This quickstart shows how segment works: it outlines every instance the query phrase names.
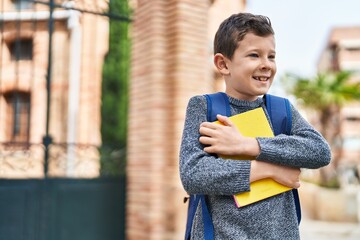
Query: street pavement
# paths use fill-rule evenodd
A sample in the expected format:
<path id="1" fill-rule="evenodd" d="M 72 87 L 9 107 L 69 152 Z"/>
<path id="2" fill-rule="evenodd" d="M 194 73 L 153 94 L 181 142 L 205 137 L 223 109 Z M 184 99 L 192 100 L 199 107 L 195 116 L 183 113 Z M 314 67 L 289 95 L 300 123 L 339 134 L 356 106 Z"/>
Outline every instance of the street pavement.
<path id="1" fill-rule="evenodd" d="M 301 220 L 300 228 L 301 240 L 360 240 L 360 223 L 355 223 L 333 222 L 329 222 L 317 221 L 306 219 Z"/>

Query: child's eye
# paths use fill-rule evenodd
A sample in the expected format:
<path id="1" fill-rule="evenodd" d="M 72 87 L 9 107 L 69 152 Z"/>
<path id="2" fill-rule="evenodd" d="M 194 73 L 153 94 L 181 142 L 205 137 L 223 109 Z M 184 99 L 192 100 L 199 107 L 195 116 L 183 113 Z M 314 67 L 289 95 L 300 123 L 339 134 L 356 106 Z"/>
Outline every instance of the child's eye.
<path id="1" fill-rule="evenodd" d="M 270 55 L 268 58 L 272 60 L 274 60 L 275 59 L 275 55 Z"/>
<path id="2" fill-rule="evenodd" d="M 254 53 L 248 55 L 251 57 L 254 57 L 255 58 L 259 56 L 258 54 Z"/>

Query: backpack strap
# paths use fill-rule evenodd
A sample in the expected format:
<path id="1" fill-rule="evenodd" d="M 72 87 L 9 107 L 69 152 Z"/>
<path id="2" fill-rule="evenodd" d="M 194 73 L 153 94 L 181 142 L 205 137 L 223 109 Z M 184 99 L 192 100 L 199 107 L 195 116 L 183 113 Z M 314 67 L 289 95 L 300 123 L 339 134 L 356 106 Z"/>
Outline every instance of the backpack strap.
<path id="1" fill-rule="evenodd" d="M 214 228 L 210 213 L 206 201 L 206 196 L 203 194 L 197 194 L 195 195 L 190 195 L 189 200 L 188 212 L 187 221 L 186 227 L 185 240 L 191 240 L 191 233 L 193 222 L 197 208 L 200 202 L 202 211 L 202 216 L 204 228 L 204 240 L 214 240 Z M 228 98 L 226 94 L 222 92 L 217 93 L 209 94 L 204 95 L 207 101 L 207 121 L 212 122 L 217 120 L 216 114 L 220 114 L 226 116 L 230 116 L 230 106 Z"/>
<path id="2" fill-rule="evenodd" d="M 204 227 L 204 239 L 207 240 L 213 240 L 214 238 L 214 230 L 212 221 L 211 216 L 206 203 L 205 195 L 201 194 L 193 194 L 195 195 L 190 195 L 189 200 L 188 212 L 186 228 L 185 236 L 185 240 L 190 240 L 191 238 L 191 233 L 193 222 L 197 208 L 200 202 L 202 209 L 202 216 Z"/>
<path id="3" fill-rule="evenodd" d="M 264 97 L 266 108 L 272 123 L 274 131 L 275 136 L 282 133 L 288 135 L 291 133 L 292 121 L 291 107 L 288 99 L 268 94 L 267 93 Z M 298 220 L 298 224 L 300 224 L 301 218 L 301 210 L 300 201 L 297 188 L 292 190 L 294 199 L 296 210 Z"/>
<path id="4" fill-rule="evenodd" d="M 220 114 L 224 116 L 229 116 L 231 115 L 230 111 L 230 107 L 229 100 L 227 96 L 224 92 L 218 92 L 216 93 L 210 94 L 206 94 L 205 96 L 207 100 L 207 121 L 212 122 L 217 120 L 216 114 Z"/>
<path id="5" fill-rule="evenodd" d="M 272 123 L 274 130 L 274 134 L 275 136 L 280 134 L 283 133 L 287 135 L 290 135 L 291 131 L 292 123 L 291 111 L 290 104 L 288 99 L 268 94 L 267 93 L 264 97 L 266 108 Z"/>

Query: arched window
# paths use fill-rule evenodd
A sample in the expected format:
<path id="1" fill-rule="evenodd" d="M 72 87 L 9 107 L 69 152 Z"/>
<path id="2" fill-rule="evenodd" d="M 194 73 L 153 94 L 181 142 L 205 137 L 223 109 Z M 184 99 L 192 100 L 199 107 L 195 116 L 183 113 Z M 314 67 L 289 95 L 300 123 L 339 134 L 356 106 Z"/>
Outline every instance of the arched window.
<path id="1" fill-rule="evenodd" d="M 30 93 L 14 91 L 5 94 L 6 106 L 6 119 L 7 139 L 9 143 L 15 143 L 28 144 L 29 140 L 30 113 Z"/>

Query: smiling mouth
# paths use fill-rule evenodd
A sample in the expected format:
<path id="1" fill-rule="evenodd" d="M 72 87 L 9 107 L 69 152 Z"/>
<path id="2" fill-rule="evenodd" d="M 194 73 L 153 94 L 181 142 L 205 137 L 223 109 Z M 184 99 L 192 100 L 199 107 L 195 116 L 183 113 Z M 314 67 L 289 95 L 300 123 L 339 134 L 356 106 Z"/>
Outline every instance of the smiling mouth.
<path id="1" fill-rule="evenodd" d="M 265 82 L 269 80 L 271 78 L 267 77 L 253 77 L 254 79 L 258 81 Z"/>

